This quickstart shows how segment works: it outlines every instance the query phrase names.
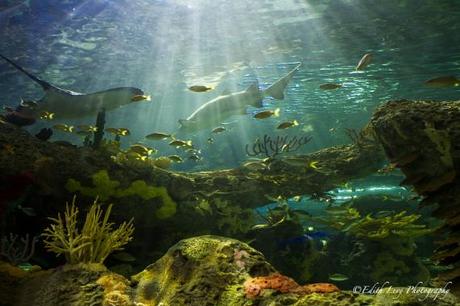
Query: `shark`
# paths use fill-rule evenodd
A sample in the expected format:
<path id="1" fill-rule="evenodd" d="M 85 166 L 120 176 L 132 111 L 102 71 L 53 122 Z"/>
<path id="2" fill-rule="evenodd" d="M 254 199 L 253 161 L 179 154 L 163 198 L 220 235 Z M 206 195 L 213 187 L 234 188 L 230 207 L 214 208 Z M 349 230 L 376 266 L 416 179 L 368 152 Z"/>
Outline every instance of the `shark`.
<path id="1" fill-rule="evenodd" d="M 38 117 L 43 111 L 54 113 L 56 118 L 63 119 L 72 119 L 95 115 L 102 110 L 113 110 L 125 105 L 133 102 L 132 98 L 135 96 L 144 95 L 144 93 L 141 89 L 133 87 L 119 87 L 91 93 L 84 93 L 76 92 L 58 87 L 44 80 L 29 72 L 22 67 L 5 56 L 0 54 L 0 57 L 41 86 L 44 92 L 43 97 L 37 101 L 36 106 L 32 108 L 21 103 L 14 111 L 10 111 L 10 117 L 15 116 Z"/>
<path id="2" fill-rule="evenodd" d="M 264 90 L 260 90 L 256 82 L 243 91 L 232 93 L 225 93 L 205 103 L 195 110 L 188 118 L 179 120 L 180 126 L 179 131 L 190 132 L 196 132 L 208 128 L 212 128 L 224 122 L 230 117 L 236 115 L 245 115 L 247 107 L 251 106 L 259 108 L 263 106 L 262 102 L 265 97 L 269 96 L 279 100 L 284 100 L 284 91 L 288 84 L 303 63 L 299 63 L 295 68 Z"/>

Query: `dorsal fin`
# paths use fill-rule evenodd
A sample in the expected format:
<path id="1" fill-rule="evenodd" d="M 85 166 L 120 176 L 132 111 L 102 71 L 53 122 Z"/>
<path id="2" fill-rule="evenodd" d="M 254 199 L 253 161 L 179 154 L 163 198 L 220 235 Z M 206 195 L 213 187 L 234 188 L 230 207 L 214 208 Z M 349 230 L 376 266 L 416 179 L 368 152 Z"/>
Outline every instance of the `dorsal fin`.
<path id="1" fill-rule="evenodd" d="M 42 80 L 36 76 L 30 73 L 20 66 L 8 58 L 0 54 L 1 59 L 2 58 L 13 66 L 17 69 L 25 74 L 34 81 L 38 83 L 45 91 L 51 88 L 55 88 L 51 84 L 47 82 Z"/>
<path id="2" fill-rule="evenodd" d="M 283 100 L 284 98 L 284 91 L 289 82 L 302 64 L 303 63 L 300 63 L 286 75 L 264 90 L 264 95 L 266 96 L 270 96 L 274 98 L 279 100 Z"/>
<path id="3" fill-rule="evenodd" d="M 246 91 L 247 92 L 257 93 L 259 92 L 258 83 L 256 83 L 258 82 L 254 83 L 247 88 Z"/>

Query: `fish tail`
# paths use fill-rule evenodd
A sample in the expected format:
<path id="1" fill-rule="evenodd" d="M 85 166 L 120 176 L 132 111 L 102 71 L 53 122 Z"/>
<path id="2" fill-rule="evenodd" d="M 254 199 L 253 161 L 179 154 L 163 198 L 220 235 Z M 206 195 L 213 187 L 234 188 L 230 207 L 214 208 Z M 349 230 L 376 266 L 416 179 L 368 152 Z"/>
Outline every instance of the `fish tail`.
<path id="1" fill-rule="evenodd" d="M 42 80 L 34 75 L 25 70 L 25 69 L 14 62 L 8 58 L 1 54 L 0 55 L 1 59 L 2 58 L 17 69 L 22 72 L 34 81 L 38 83 L 44 90 L 47 90 L 51 88 L 53 86 L 47 82 Z"/>

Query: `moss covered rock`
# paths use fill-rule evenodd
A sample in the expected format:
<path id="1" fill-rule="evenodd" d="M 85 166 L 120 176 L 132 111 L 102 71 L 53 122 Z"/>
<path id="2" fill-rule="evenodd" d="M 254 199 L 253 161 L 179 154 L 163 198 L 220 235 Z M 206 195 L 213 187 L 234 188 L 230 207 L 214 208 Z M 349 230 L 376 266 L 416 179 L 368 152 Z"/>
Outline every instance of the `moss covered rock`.
<path id="1" fill-rule="evenodd" d="M 246 244 L 236 240 L 215 236 L 201 236 L 193 238 L 182 240 L 170 249 L 163 257 L 140 273 L 134 276 L 133 280 L 138 283 L 136 291 L 136 301 L 148 305 L 158 305 L 162 303 L 166 305 L 252 305 L 251 301 L 246 299 L 242 284 L 247 278 L 272 273 L 276 270 L 266 261 L 261 253 L 253 249 Z"/>
<path id="2" fill-rule="evenodd" d="M 29 306 L 72 305 L 132 305 L 129 283 L 124 277 L 110 272 L 103 265 L 97 264 L 80 264 L 76 265 L 68 265 L 46 271 L 35 273 L 29 277 L 25 278 L 20 287 L 20 291 L 15 302 L 7 305 Z"/>

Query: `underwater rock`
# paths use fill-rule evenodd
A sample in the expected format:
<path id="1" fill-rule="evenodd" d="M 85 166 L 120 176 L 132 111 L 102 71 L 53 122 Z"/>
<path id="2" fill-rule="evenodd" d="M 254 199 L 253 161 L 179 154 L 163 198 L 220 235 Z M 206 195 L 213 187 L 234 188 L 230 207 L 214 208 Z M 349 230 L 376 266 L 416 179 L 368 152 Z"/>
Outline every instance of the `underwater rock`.
<path id="1" fill-rule="evenodd" d="M 388 102 L 377 109 L 371 120 L 371 124 L 375 133 L 380 141 L 386 154 L 393 163 L 402 170 L 406 178 L 401 184 L 411 185 L 419 195 L 424 195 L 422 206 L 426 205 L 437 204 L 433 212 L 433 216 L 444 219 L 446 224 L 437 232 L 441 234 L 448 233 L 447 238 L 439 242 L 439 247 L 434 257 L 442 265 L 453 265 L 457 267 L 452 271 L 442 273 L 437 277 L 440 282 L 454 281 L 450 291 L 460 294 L 460 258 L 457 254 L 460 254 L 460 235 L 457 234 L 460 223 L 460 182 L 458 174 L 460 170 L 460 108 L 459 101 L 442 102 L 434 101 L 417 101 L 402 100 Z"/>
<path id="2" fill-rule="evenodd" d="M 35 272 L 29 274 L 23 280 L 18 290 L 21 293 L 16 295 L 16 300 L 12 303 L 8 303 L 4 305 L 34 305 L 38 306 L 61 305 L 130 305 L 130 294 L 132 289 L 128 285 L 128 281 L 122 276 L 113 273 L 107 270 L 103 265 L 97 264 L 80 264 L 76 265 L 66 265 L 52 270 Z"/>
<path id="3" fill-rule="evenodd" d="M 243 289 L 243 283 L 249 276 L 261 276 L 276 272 L 274 268 L 265 260 L 262 254 L 243 243 L 236 240 L 215 236 L 201 236 L 180 241 L 167 252 L 163 257 L 140 273 L 132 277 L 133 281 L 137 282 L 136 297 L 136 302 L 143 303 L 147 305 L 157 305 L 161 303 L 168 305 L 245 305 L 246 298 Z M 248 254 L 244 258 L 238 256 L 242 251 Z M 244 264 L 237 264 L 240 260 Z"/>
<path id="4" fill-rule="evenodd" d="M 0 263 L 0 296 L 2 305 L 33 305 L 37 306 L 60 305 L 147 305 L 220 305 L 224 306 L 257 305 L 295 305 L 299 306 L 344 305 L 401 305 L 456 305 L 457 299 L 451 294 L 440 294 L 439 298 L 429 300 L 430 304 L 418 303 L 424 294 L 411 294 L 410 287 L 400 289 L 410 292 L 403 298 L 394 301 L 394 295 L 389 296 L 379 292 L 376 296 L 340 291 L 332 284 L 323 283 L 300 286 L 292 279 L 279 273 L 267 262 L 262 254 L 240 241 L 223 237 L 207 235 L 182 240 L 168 250 L 164 256 L 133 277 L 131 282 L 123 276 L 109 271 L 101 264 L 88 264 L 66 265 L 45 271 L 26 272 L 7 263 Z M 257 290 L 247 291 L 249 287 Z"/>
<path id="5" fill-rule="evenodd" d="M 260 252 L 237 240 L 216 236 L 206 235 L 182 240 L 170 249 L 163 257 L 140 273 L 131 278 L 137 283 L 135 302 L 147 305 L 252 305 L 251 299 L 257 298 L 262 304 L 279 299 L 280 293 L 290 294 L 289 299 L 295 302 L 305 295 L 320 291 L 324 293 L 338 291 L 338 288 L 331 284 L 312 284 L 304 286 L 300 286 L 293 280 L 276 272 L 272 266 L 268 263 Z"/>
<path id="6" fill-rule="evenodd" d="M 2 305 L 14 305 L 19 294 L 19 285 L 27 275 L 28 273 L 24 271 L 17 267 L 5 262 L 0 262 L 0 300 Z"/>

